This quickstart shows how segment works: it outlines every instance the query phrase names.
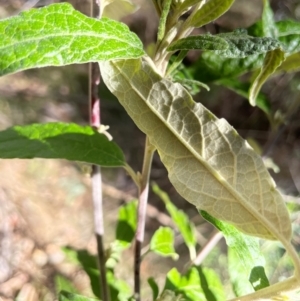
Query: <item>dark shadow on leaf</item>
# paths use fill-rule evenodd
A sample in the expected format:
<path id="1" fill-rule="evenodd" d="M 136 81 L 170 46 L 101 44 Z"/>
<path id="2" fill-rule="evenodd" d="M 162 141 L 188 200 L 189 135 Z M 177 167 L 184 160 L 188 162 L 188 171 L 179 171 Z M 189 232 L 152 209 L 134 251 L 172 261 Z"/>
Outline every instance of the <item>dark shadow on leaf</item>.
<path id="1" fill-rule="evenodd" d="M 133 239 L 135 234 L 135 230 L 132 228 L 130 224 L 123 220 L 120 220 L 118 223 L 116 231 L 116 239 L 121 241 L 125 241 L 126 242 L 131 243 Z"/>
<path id="2" fill-rule="evenodd" d="M 204 293 L 207 300 L 212 301 L 217 301 L 216 297 L 210 289 L 205 275 L 203 272 L 201 267 L 197 267 L 197 269 L 201 282 L 201 287 Z"/>
<path id="3" fill-rule="evenodd" d="M 260 266 L 255 266 L 251 271 L 250 275 L 249 280 L 255 291 L 257 291 L 266 287 L 270 286 L 269 281 L 265 273 L 264 267 Z"/>

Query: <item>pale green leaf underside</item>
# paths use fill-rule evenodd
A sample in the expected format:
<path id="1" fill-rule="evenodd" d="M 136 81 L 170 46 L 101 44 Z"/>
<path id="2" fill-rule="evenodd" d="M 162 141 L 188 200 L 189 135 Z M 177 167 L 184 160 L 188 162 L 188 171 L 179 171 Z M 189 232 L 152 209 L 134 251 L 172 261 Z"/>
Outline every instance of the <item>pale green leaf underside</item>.
<path id="1" fill-rule="evenodd" d="M 229 222 L 245 233 L 269 239 L 276 239 L 276 232 L 288 239 L 291 235 L 291 229 L 288 213 L 281 196 L 261 159 L 252 149 L 224 119 L 218 119 L 209 111 L 199 103 L 195 103 L 192 98 L 181 85 L 162 78 L 156 73 L 145 59 L 133 59 L 107 62 L 100 63 L 103 78 L 107 86 L 118 98 L 138 127 L 149 136 L 151 142 L 157 149 L 164 164 L 168 170 L 170 180 L 178 192 L 187 200 L 192 203 L 198 208 L 206 211 L 216 218 Z"/>
<path id="2" fill-rule="evenodd" d="M 19 15 L 6 19 L 0 21 L 0 75 L 2 75 L 30 68 L 49 66 L 60 66 L 70 64 L 91 62 L 121 58 L 134 58 L 142 56 L 144 53 L 142 43 L 134 33 L 130 32 L 127 26 L 121 23 L 105 18 L 99 20 L 88 17 L 73 9 L 71 5 L 67 3 L 55 4 L 39 9 L 33 9 L 24 12 Z"/>
<path id="3" fill-rule="evenodd" d="M 236 0 L 210 0 L 201 7 L 201 9 L 196 12 L 193 16 L 190 21 L 190 25 L 194 27 L 200 27 L 211 22 L 215 20 L 225 13 L 231 6 L 235 1 Z"/>
<path id="4" fill-rule="evenodd" d="M 135 12 L 138 8 L 139 7 L 130 0 L 104 0 L 106 1 L 101 1 L 101 5 L 102 13 L 101 17 L 107 17 L 118 21 L 127 16 Z"/>
<path id="5" fill-rule="evenodd" d="M 287 57 L 283 63 L 276 69 L 276 72 L 295 72 L 300 71 L 300 52 L 296 53 L 295 53 Z"/>
<path id="6" fill-rule="evenodd" d="M 249 95 L 249 101 L 252 106 L 256 106 L 256 99 L 259 92 L 262 86 L 267 80 L 276 70 L 282 63 L 285 60 L 284 53 L 281 49 L 275 49 L 275 50 L 268 52 L 264 60 L 263 65 L 259 74 L 255 79 L 250 88 Z"/>
<path id="7" fill-rule="evenodd" d="M 244 58 L 251 55 L 264 53 L 281 47 L 278 41 L 274 39 L 266 37 L 263 38 L 259 37 L 253 37 L 248 35 L 243 32 L 235 32 L 215 35 L 209 35 L 209 34 L 197 36 L 191 36 L 177 41 L 171 44 L 168 48 L 169 51 L 174 51 L 186 49 L 187 50 L 191 49 L 210 50 L 215 51 L 219 55 L 230 58 Z"/>

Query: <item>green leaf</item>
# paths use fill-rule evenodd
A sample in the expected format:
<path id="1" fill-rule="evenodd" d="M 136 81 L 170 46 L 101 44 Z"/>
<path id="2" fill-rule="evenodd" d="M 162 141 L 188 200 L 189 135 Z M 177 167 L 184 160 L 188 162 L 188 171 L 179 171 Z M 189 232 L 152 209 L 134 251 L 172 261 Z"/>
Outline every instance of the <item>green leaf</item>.
<path id="1" fill-rule="evenodd" d="M 126 282 L 120 279 L 116 278 L 112 271 L 108 271 L 107 274 L 107 279 L 109 286 L 110 290 L 111 300 L 118 301 L 128 301 L 132 295 L 132 289 L 130 285 Z"/>
<path id="2" fill-rule="evenodd" d="M 55 285 L 55 289 L 57 293 L 61 291 L 67 291 L 71 293 L 77 293 L 77 289 L 76 289 L 71 281 L 65 277 L 57 274 L 54 279 Z"/>
<path id="3" fill-rule="evenodd" d="M 214 270 L 207 268 L 197 267 L 197 270 L 199 274 L 201 282 L 201 286 L 205 294 L 207 300 L 212 301 L 221 301 L 226 300 L 224 289 L 219 276 Z"/>
<path id="4" fill-rule="evenodd" d="M 138 8 L 139 7 L 130 0 L 104 0 L 106 1 L 101 1 L 101 7 L 102 13 L 101 17 L 107 17 L 119 21 L 124 17 L 135 12 Z"/>
<path id="5" fill-rule="evenodd" d="M 99 280 L 100 272 L 98 268 L 97 259 L 96 257 L 90 254 L 85 250 L 79 250 L 75 253 L 77 253 L 77 257 L 78 261 L 81 265 L 89 277 L 93 294 L 99 298 L 101 298 L 101 288 L 99 285 Z"/>
<path id="6" fill-rule="evenodd" d="M 183 238 L 185 243 L 189 249 L 190 255 L 191 260 L 195 259 L 196 254 L 196 250 L 195 248 L 197 241 L 196 232 L 194 224 L 190 221 L 189 217 L 183 211 L 178 209 L 171 201 L 168 196 L 167 193 L 161 190 L 158 185 L 154 184 L 152 188 L 153 188 L 154 193 L 156 193 L 165 204 L 166 208 L 172 219 L 175 224 L 180 232 Z"/>
<path id="7" fill-rule="evenodd" d="M 187 301 L 206 301 L 205 295 L 201 286 L 201 280 L 197 268 L 193 267 L 184 275 L 182 277 L 176 268 L 174 268 L 168 272 L 165 286 L 164 290 L 168 290 L 173 291 L 177 294 L 182 294 Z"/>
<path id="8" fill-rule="evenodd" d="M 180 4 L 177 8 L 176 6 L 176 13 L 177 11 L 181 12 L 181 14 L 185 13 L 188 9 L 197 4 L 203 1 L 204 0 L 183 0 L 185 1 L 180 1 L 179 0 Z"/>
<path id="9" fill-rule="evenodd" d="M 122 241 L 114 240 L 116 241 L 111 242 L 106 250 L 106 260 L 105 265 L 107 269 L 114 270 L 119 262 L 120 262 L 123 250 L 129 245 L 127 244 L 126 244 Z"/>
<path id="10" fill-rule="evenodd" d="M 265 37 L 263 30 L 262 20 L 259 20 L 259 21 L 255 23 L 249 27 L 247 29 L 249 35 L 257 37 Z"/>
<path id="11" fill-rule="evenodd" d="M 96 296 L 100 298 L 101 294 L 101 288 L 99 285 L 99 276 L 100 274 L 97 263 L 97 257 L 90 255 L 86 250 L 77 251 L 77 257 L 79 261 L 88 275 L 90 279 L 93 292 Z M 113 271 L 108 270 L 106 275 L 109 288 L 110 292 L 111 300 L 118 301 L 127 301 L 131 295 L 131 287 L 127 283 L 122 280 L 118 279 L 114 276 Z"/>
<path id="12" fill-rule="evenodd" d="M 216 219 L 204 211 L 200 211 L 201 215 L 208 221 L 211 223 L 222 232 L 226 240 L 229 250 L 228 249 L 229 271 L 231 280 L 235 293 L 239 296 L 253 292 L 252 286 L 248 280 L 253 270 L 258 266 L 264 267 L 265 261 L 263 256 L 260 250 L 259 239 L 245 235 L 232 226 Z"/>
<path id="13" fill-rule="evenodd" d="M 85 162 L 100 165 L 106 167 L 125 166 L 124 156 L 120 148 L 113 142 L 108 140 L 106 136 L 97 132 L 96 130 L 89 126 L 80 126 L 76 124 L 56 123 L 49 123 L 47 124 L 36 124 L 25 126 L 16 126 L 0 132 L 0 158 L 6 159 L 17 158 L 44 158 L 49 159 L 51 158 Z"/>
<path id="14" fill-rule="evenodd" d="M 154 301 L 158 298 L 159 292 L 159 287 L 157 283 L 153 277 L 149 277 L 147 281 L 148 283 L 151 288 L 153 296 L 152 300 Z"/>
<path id="15" fill-rule="evenodd" d="M 261 20 L 263 36 L 267 37 L 271 37 L 273 38 L 277 37 L 277 29 L 275 24 L 274 15 L 274 14 L 270 6 L 269 0 L 263 0 L 264 4 L 264 6 L 262 16 L 262 20 Z"/>
<path id="16" fill-rule="evenodd" d="M 174 247 L 174 233 L 172 229 L 168 227 L 160 227 L 154 234 L 151 239 L 150 246 L 150 250 L 161 256 L 166 257 L 171 257 L 175 260 L 179 259 L 179 255 L 175 252 Z"/>
<path id="17" fill-rule="evenodd" d="M 296 53 L 295 53 L 287 57 L 283 63 L 276 69 L 276 73 L 279 72 L 296 72 L 300 71 L 300 52 Z"/>
<path id="18" fill-rule="evenodd" d="M 194 36 L 190 36 L 176 41 L 172 43 L 171 44 L 167 49 L 168 51 L 189 50 L 193 49 L 206 50 L 226 50 L 229 46 L 227 42 L 223 39 L 217 36 L 217 35 L 206 34 L 204 35 Z"/>
<path id="19" fill-rule="evenodd" d="M 275 49 L 275 50 L 268 52 L 265 58 L 263 65 L 259 74 L 253 82 L 249 91 L 249 101 L 252 106 L 256 106 L 256 99 L 259 92 L 262 86 L 267 80 L 276 70 L 282 63 L 283 62 L 285 58 L 284 53 L 283 51 L 279 49 Z"/>
<path id="20" fill-rule="evenodd" d="M 278 239 L 284 242 L 291 237 L 291 226 L 289 222 L 289 215 L 284 202 L 262 160 L 253 150 L 224 119 L 218 119 L 200 103 L 195 103 L 190 95 L 180 84 L 172 82 L 156 73 L 151 64 L 145 59 L 122 60 L 100 63 L 103 79 L 107 86 L 125 108 L 130 116 L 141 130 L 148 135 L 151 144 L 156 147 L 163 163 L 167 168 L 169 177 L 176 190 L 188 201 L 217 218 L 232 224 L 242 231 L 246 233 L 268 239 Z"/>
<path id="21" fill-rule="evenodd" d="M 59 301 L 95 301 L 99 299 L 97 299 L 91 298 L 76 294 L 67 292 L 65 291 L 61 291 L 59 294 Z"/>
<path id="22" fill-rule="evenodd" d="M 182 301 L 181 295 L 177 296 L 176 296 L 174 292 L 169 290 L 164 290 L 160 297 L 155 301 Z"/>
<path id="23" fill-rule="evenodd" d="M 168 273 L 164 290 L 174 291 L 178 295 L 182 294 L 185 297 L 184 300 L 199 301 L 223 301 L 226 299 L 223 287 L 220 280 L 218 275 L 214 271 L 210 269 L 197 267 L 191 267 L 185 275 L 180 275 L 180 274 L 175 267 Z"/>
<path id="24" fill-rule="evenodd" d="M 275 23 L 278 33 L 278 35 L 279 37 L 283 36 L 300 34 L 300 23 L 299 21 L 291 20 L 282 20 Z"/>
<path id="25" fill-rule="evenodd" d="M 125 248 L 129 247 L 135 235 L 136 228 L 137 222 L 137 203 L 138 202 L 135 201 L 128 203 L 120 208 L 119 211 L 119 215 L 118 222 L 116 230 L 116 238 L 122 246 L 124 248 Z"/>
<path id="26" fill-rule="evenodd" d="M 203 5 L 193 16 L 189 21 L 189 25 L 192 27 L 200 27 L 209 23 L 215 20 L 225 13 L 232 5 L 235 1 L 236 0 L 210 0 Z"/>
<path id="27" fill-rule="evenodd" d="M 203 53 L 196 63 L 189 69 L 193 75 L 195 79 L 206 83 L 222 79 L 233 78 L 237 76 L 250 71 L 255 70 L 261 67 L 263 62 L 263 55 L 252 55 L 245 58 L 239 59 L 226 58 L 219 55 L 213 52 L 208 51 Z"/>
<path id="28" fill-rule="evenodd" d="M 158 42 L 162 41 L 163 38 L 165 34 L 166 25 L 167 19 L 171 6 L 172 0 L 164 0 L 162 3 L 163 5 L 159 22 L 158 30 L 157 39 Z"/>
<path id="29" fill-rule="evenodd" d="M 19 15 L 6 19 L 0 21 L 0 75 L 6 74 L 32 68 L 48 66 L 61 66 L 69 64 L 92 62 L 121 58 L 134 58 L 142 56 L 144 53 L 142 43 L 135 34 L 131 33 L 126 25 L 109 19 L 104 18 L 100 20 L 87 17 L 74 9 L 70 4 L 66 3 L 52 5 L 38 9 L 33 9 L 24 12 Z"/>
<path id="30" fill-rule="evenodd" d="M 230 33 L 224 33 L 216 35 L 210 35 L 210 34 L 198 36 L 192 36 L 185 38 L 179 40 L 171 44 L 168 48 L 169 51 L 173 51 L 191 49 L 211 50 L 216 52 L 219 55 L 230 58 L 244 58 L 251 55 L 265 53 L 272 50 L 276 49 L 280 47 L 280 43 L 276 39 L 268 38 L 252 37 L 246 34 L 245 35 L 245 31 L 238 30 Z"/>
<path id="31" fill-rule="evenodd" d="M 251 271 L 250 277 L 249 280 L 256 291 L 267 287 L 270 286 L 269 281 L 265 273 L 264 267 L 260 266 L 255 266 Z"/>
<path id="32" fill-rule="evenodd" d="M 190 70 L 180 61 L 180 63 L 176 62 L 176 58 L 175 60 L 170 67 L 167 72 L 167 75 L 170 75 L 173 81 L 176 82 L 180 83 L 193 95 L 197 94 L 200 90 L 200 87 L 205 89 L 209 91 L 210 90 L 209 86 L 204 83 L 197 81 L 194 80 Z M 186 55 L 187 51 L 181 51 L 182 54 Z"/>
<path id="33" fill-rule="evenodd" d="M 278 38 L 285 52 L 290 54 L 295 53 L 300 51 L 300 35 L 298 34 L 292 34 L 294 35 L 290 35 L 282 36 Z"/>

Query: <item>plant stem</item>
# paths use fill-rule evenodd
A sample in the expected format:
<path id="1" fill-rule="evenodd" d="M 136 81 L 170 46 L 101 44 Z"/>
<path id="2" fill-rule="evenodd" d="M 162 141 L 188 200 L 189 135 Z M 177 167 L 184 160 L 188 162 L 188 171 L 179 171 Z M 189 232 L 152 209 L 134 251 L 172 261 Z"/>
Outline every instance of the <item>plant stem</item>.
<path id="1" fill-rule="evenodd" d="M 135 239 L 135 247 L 134 270 L 134 288 L 135 300 L 140 301 L 140 274 L 141 254 L 142 244 L 144 240 L 144 236 L 146 215 L 146 211 L 148 198 L 149 186 L 149 180 L 153 156 L 155 149 L 150 143 L 148 137 L 146 137 L 145 149 L 143 165 L 142 174 L 140 175 L 139 194 L 138 217 L 138 221 L 136 234 Z"/>
<path id="2" fill-rule="evenodd" d="M 181 50 L 173 63 L 168 69 L 166 75 L 171 75 L 172 73 L 173 72 L 178 68 L 185 57 L 188 51 L 186 50 Z"/>
<path id="3" fill-rule="evenodd" d="M 100 274 L 99 284 L 101 289 L 102 299 L 104 301 L 110 301 L 110 297 L 109 290 L 106 277 L 105 254 L 103 239 L 104 235 L 103 210 L 102 187 L 102 183 L 101 170 L 100 166 L 94 165 L 92 167 L 91 179 L 92 177 L 92 195 L 94 215 L 94 222 L 95 232 L 97 243 L 97 251 Z M 97 128 L 101 125 L 100 112 L 100 99 L 98 95 L 98 86 L 100 82 L 100 72 L 99 67 L 97 63 L 89 63 L 89 105 L 90 125 Z M 96 1 L 98 5 L 94 5 L 94 0 L 91 0 L 91 7 L 90 16 L 97 18 L 99 15 L 100 4 L 100 0 Z"/>
<path id="4" fill-rule="evenodd" d="M 218 232 L 215 232 L 203 247 L 197 256 L 193 261 L 192 263 L 197 266 L 201 265 L 203 261 L 212 250 L 217 244 L 223 236 L 222 232 Z"/>
<path id="5" fill-rule="evenodd" d="M 95 231 L 97 243 L 97 249 L 98 261 L 100 273 L 100 283 L 102 299 L 104 301 L 109 301 L 110 299 L 109 291 L 106 276 L 106 268 L 105 263 L 106 261 L 103 240 L 104 235 L 103 212 L 102 187 L 101 170 L 99 166 L 93 164 L 92 169 L 92 195 L 93 201 L 94 219 Z"/>
<path id="6" fill-rule="evenodd" d="M 293 262 L 295 271 L 294 273 L 294 277 L 297 279 L 299 287 L 300 289 L 300 262 L 299 257 L 295 249 L 292 245 L 290 241 L 286 240 L 283 236 L 282 239 L 280 239 L 281 242 L 284 246 L 288 255 L 290 256 Z"/>

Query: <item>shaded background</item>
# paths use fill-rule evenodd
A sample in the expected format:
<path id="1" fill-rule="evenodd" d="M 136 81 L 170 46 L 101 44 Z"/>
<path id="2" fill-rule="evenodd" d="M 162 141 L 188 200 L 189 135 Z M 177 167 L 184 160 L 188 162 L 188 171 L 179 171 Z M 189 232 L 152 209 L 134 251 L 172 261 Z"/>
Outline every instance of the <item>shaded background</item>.
<path id="1" fill-rule="evenodd" d="M 95 243 L 93 235 L 92 209 L 89 177 L 84 174 L 80 165 L 71 161 L 37 160 L 0 160 L 0 296 L 3 300 L 12 300 L 17 296 L 27 296 L 27 300 L 54 300 L 56 292 L 56 275 L 63 275 L 70 279 L 83 294 L 91 294 L 88 278 L 84 272 L 66 259 L 60 247 L 71 246 L 78 249 L 87 248 L 91 253 L 95 253 Z M 251 107 L 246 99 L 225 88 L 212 84 L 210 92 L 201 91 L 195 98 L 206 106 L 219 117 L 225 117 L 244 138 L 254 140 L 264 152 L 269 155 L 280 169 L 279 174 L 270 171 L 277 184 L 284 194 L 289 195 L 288 201 L 299 202 L 300 180 L 300 74 L 284 74 L 273 78 L 263 87 L 263 91 L 270 100 L 273 114 L 286 121 L 275 132 L 271 132 L 268 118 L 260 109 Z M 0 130 L 11 126 L 41 122 L 65 121 L 88 124 L 87 88 L 88 82 L 86 65 L 73 65 L 64 67 L 29 70 L 0 78 Z M 144 136 L 137 128 L 114 97 L 109 94 L 105 87 L 100 88 L 102 122 L 109 125 L 111 134 L 124 151 L 127 161 L 138 171 L 141 167 L 143 154 Z M 122 169 L 104 170 L 104 190 L 106 235 L 106 246 L 113 240 L 119 206 L 136 196 L 136 189 L 131 180 Z M 248 27 L 260 18 L 262 7 L 262 0 L 237 0 L 231 10 L 213 24 L 207 25 L 206 30 L 215 33 L 217 29 L 230 30 L 242 27 Z M 156 154 L 154 160 L 151 179 L 167 192 L 178 207 L 182 208 L 197 225 L 199 236 L 199 248 L 204 245 L 213 229 L 201 219 L 193 206 L 182 199 L 170 184 L 165 170 Z M 123 19 L 139 36 L 147 49 L 155 40 L 158 21 L 150 0 L 136 0 L 141 8 L 134 14 Z M 176 248 L 182 259 L 176 262 L 150 254 L 142 263 L 143 278 L 153 275 L 161 281 L 170 267 L 175 266 L 181 269 L 188 260 L 188 253 L 179 236 L 176 236 Z M 164 204 L 151 193 L 149 213 L 146 228 L 146 246 L 153 232 L 162 224 L 167 225 L 170 221 L 164 213 Z M 57 1 L 46 1 L 0 0 L 0 18 L 6 18 L 32 6 L 43 6 Z M 292 18 L 300 21 L 300 4 L 298 0 L 273 1 L 271 3 L 277 20 Z M 214 268 L 226 281 L 226 249 L 222 241 L 205 263 Z M 123 277 L 130 279 L 132 275 L 132 261 L 125 259 L 117 272 Z M 80 11 L 89 14 L 89 1 L 69 1 Z M 185 65 L 192 65 L 200 54 L 191 51 L 185 61 Z M 299 243 L 297 213 L 293 217 L 295 224 L 295 243 Z M 286 271 L 279 268 L 274 273 L 274 281 L 280 276 L 284 276 Z M 131 250 L 127 250 L 126 257 L 131 256 Z"/>

